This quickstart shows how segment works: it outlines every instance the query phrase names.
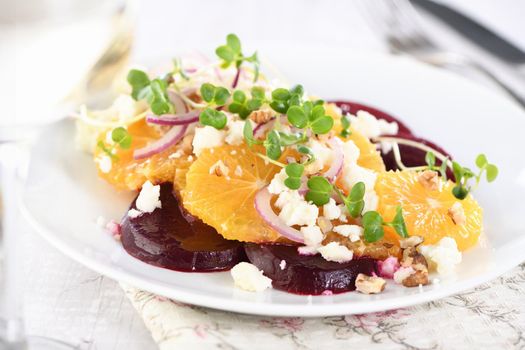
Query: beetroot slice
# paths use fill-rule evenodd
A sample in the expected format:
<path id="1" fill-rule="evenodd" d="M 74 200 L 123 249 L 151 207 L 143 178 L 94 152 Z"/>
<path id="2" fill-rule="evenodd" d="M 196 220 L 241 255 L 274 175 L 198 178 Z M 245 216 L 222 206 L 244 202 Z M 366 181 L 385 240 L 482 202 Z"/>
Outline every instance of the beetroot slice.
<path id="1" fill-rule="evenodd" d="M 408 167 L 412 167 L 426 165 L 425 159 L 426 151 L 406 145 L 398 144 L 399 146 L 401 157 L 403 164 Z M 422 143 L 447 156 L 452 159 L 449 153 L 439 146 L 429 140 L 418 137 L 411 134 L 400 134 L 395 137 L 397 137 Z M 387 170 L 398 170 L 399 168 L 395 160 L 393 151 L 386 153 L 380 152 Z M 454 175 L 447 169 L 447 176 L 450 178 Z M 436 165 L 441 165 L 441 161 L 436 158 Z"/>
<path id="2" fill-rule="evenodd" d="M 376 260 L 366 257 L 358 258 L 345 263 L 328 262 L 319 255 L 311 256 L 298 255 L 296 246 L 269 244 L 262 245 L 247 243 L 245 247 L 246 253 L 250 262 L 262 270 L 267 277 L 271 278 L 273 287 L 291 293 L 306 295 L 321 295 L 325 290 L 334 293 L 340 293 L 355 290 L 355 279 L 360 272 L 369 275 L 377 272 Z M 283 270 L 280 265 L 283 259 L 286 263 Z"/>
<path id="3" fill-rule="evenodd" d="M 370 113 L 379 119 L 383 119 L 389 122 L 397 122 L 399 129 L 398 134 L 412 134 L 412 133 L 408 126 L 401 121 L 397 118 L 383 111 L 373 107 L 366 105 L 354 102 L 348 101 L 340 101 L 329 101 L 332 103 L 336 104 L 345 114 L 350 113 L 355 115 L 359 110 L 363 110 Z"/>
<path id="4" fill-rule="evenodd" d="M 151 213 L 145 213 L 136 218 L 131 218 L 127 215 L 123 218 L 122 225 L 121 239 L 124 248 L 129 254 L 138 259 L 149 264 L 173 270 L 190 272 L 203 272 L 227 270 L 246 258 L 242 243 L 225 239 L 217 233 L 215 229 L 182 210 L 177 199 L 173 194 L 171 184 L 162 184 L 160 194 L 162 208 L 157 208 Z M 134 199 L 131 208 L 136 208 Z"/>

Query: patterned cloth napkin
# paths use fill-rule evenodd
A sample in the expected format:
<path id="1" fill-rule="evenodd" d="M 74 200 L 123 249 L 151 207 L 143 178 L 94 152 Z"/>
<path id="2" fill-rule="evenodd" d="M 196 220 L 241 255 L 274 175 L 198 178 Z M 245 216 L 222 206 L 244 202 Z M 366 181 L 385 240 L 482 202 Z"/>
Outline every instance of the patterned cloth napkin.
<path id="1" fill-rule="evenodd" d="M 198 348 L 243 349 L 408 349 L 525 349 L 525 262 L 496 280 L 461 294 L 418 306 L 377 313 L 319 318 L 265 317 L 237 314 L 184 304 L 148 293 L 126 285 L 122 286 L 161 350 Z"/>

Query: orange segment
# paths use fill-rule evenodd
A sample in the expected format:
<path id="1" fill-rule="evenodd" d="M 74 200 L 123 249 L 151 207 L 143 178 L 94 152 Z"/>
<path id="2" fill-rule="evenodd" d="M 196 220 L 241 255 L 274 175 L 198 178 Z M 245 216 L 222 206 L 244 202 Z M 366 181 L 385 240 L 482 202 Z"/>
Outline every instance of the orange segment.
<path id="1" fill-rule="evenodd" d="M 176 169 L 187 169 L 191 163 L 186 155 L 176 158 L 170 156 L 180 146 L 176 145 L 171 147 L 162 152 L 148 158 L 137 160 L 133 159 L 133 151 L 143 147 L 148 144 L 161 137 L 161 133 L 159 129 L 149 125 L 143 119 L 129 126 L 128 131 L 132 138 L 132 144 L 130 149 L 122 149 L 117 147 L 116 155 L 119 160 L 113 160 L 111 170 L 106 173 L 100 170 L 99 162 L 96 162 L 101 177 L 119 189 L 124 190 L 134 190 L 139 189 L 147 179 L 153 183 L 172 182 Z M 97 147 L 94 153 L 95 161 L 104 155 L 103 151 Z M 99 138 L 105 141 L 106 133 L 103 133 Z"/>
<path id="2" fill-rule="evenodd" d="M 367 138 L 361 134 L 350 128 L 352 134 L 346 138 L 340 136 L 342 129 L 341 120 L 341 116 L 336 108 L 335 104 L 326 104 L 326 113 L 334 118 L 334 125 L 333 130 L 340 138 L 344 142 L 349 140 L 353 141 L 360 151 L 360 156 L 357 162 L 359 166 L 380 172 L 385 171 L 385 166 L 380 154 L 375 145 Z"/>
<path id="3" fill-rule="evenodd" d="M 228 239 L 255 242 L 273 242 L 282 237 L 267 225 L 260 217 L 254 208 L 254 198 L 257 191 L 269 183 L 275 174 L 281 169 L 276 165 L 267 164 L 245 145 L 235 146 L 224 145 L 220 147 L 204 150 L 198 158 L 191 166 L 186 175 L 186 187 L 182 192 L 184 206 L 191 214 L 196 216 L 209 225 L 213 226 L 221 235 Z M 213 172 L 214 166 L 220 160 L 227 168 L 227 174 L 218 175 Z"/>
<path id="4" fill-rule="evenodd" d="M 459 249 L 463 251 L 475 245 L 477 242 L 482 229 L 482 209 L 470 194 L 465 200 L 456 200 L 451 191 L 455 184 L 450 181 L 443 185 L 441 190 L 431 191 L 422 186 L 418 181 L 418 173 L 411 171 L 402 171 L 394 172 L 390 171 L 379 174 L 375 187 L 375 190 L 379 197 L 378 211 L 383 217 L 385 221 L 391 221 L 394 217 L 397 205 L 402 205 L 404 217 L 410 235 L 418 235 L 424 238 L 424 244 L 435 244 L 442 238 L 447 236 L 455 239 Z M 461 204 L 466 216 L 466 223 L 459 225 L 455 225 L 447 211 L 457 202 Z M 390 228 L 385 228 L 385 238 L 399 240 L 399 236 Z"/>

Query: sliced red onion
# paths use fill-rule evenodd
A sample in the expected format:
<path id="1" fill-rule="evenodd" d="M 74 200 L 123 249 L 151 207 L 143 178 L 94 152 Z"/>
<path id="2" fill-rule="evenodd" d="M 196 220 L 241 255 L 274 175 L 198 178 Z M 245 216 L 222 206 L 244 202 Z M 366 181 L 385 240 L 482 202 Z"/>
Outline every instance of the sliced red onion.
<path id="1" fill-rule="evenodd" d="M 301 232 L 285 224 L 282 219 L 277 216 L 272 209 L 270 201 L 272 196 L 266 186 L 256 194 L 255 199 L 255 207 L 258 213 L 265 222 L 283 236 L 295 242 L 304 243 L 303 234 L 302 236 Z"/>
<path id="2" fill-rule="evenodd" d="M 146 158 L 163 151 L 179 142 L 183 138 L 188 126 L 189 125 L 176 125 L 171 128 L 168 132 L 159 139 L 152 143 L 140 149 L 134 151 L 133 155 L 134 159 L 141 159 Z"/>
<path id="3" fill-rule="evenodd" d="M 155 115 L 147 115 L 146 120 L 148 123 L 160 125 L 185 125 L 193 123 L 198 121 L 199 117 L 200 111 L 194 110 L 187 113 L 181 114 L 164 114 L 159 116 Z"/>
<path id="4" fill-rule="evenodd" d="M 337 137 L 333 137 L 328 140 L 328 144 L 332 149 L 334 154 L 334 158 L 330 167 L 325 173 L 324 175 L 329 181 L 333 182 L 337 177 L 340 173 L 343 167 L 344 161 L 344 153 L 341 140 Z"/>
<path id="5" fill-rule="evenodd" d="M 168 95 L 170 102 L 174 105 L 176 113 L 179 114 L 190 112 L 186 104 L 183 99 L 182 99 L 178 93 L 172 90 L 168 90 Z"/>

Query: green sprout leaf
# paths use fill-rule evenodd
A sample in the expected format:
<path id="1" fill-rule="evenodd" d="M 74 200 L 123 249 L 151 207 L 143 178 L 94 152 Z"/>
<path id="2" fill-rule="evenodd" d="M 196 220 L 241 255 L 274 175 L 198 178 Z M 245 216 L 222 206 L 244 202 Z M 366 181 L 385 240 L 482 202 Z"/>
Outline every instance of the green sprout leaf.
<path id="1" fill-rule="evenodd" d="M 363 198 L 365 193 L 365 184 L 362 182 L 357 182 L 352 188 L 348 197 L 343 199 L 348 210 L 350 214 L 353 218 L 357 218 L 361 214 L 364 207 L 364 202 Z"/>
<path id="2" fill-rule="evenodd" d="M 288 109 L 287 116 L 288 121 L 294 126 L 298 128 L 305 128 L 308 122 L 307 114 L 305 112 L 301 107 L 297 106 L 293 106 Z"/>
<path id="3" fill-rule="evenodd" d="M 309 179 L 307 183 L 308 191 L 305 196 L 306 200 L 314 203 L 315 205 L 320 206 L 325 204 L 329 202 L 333 188 L 332 184 L 324 177 L 320 176 L 314 176 Z"/>
<path id="4" fill-rule="evenodd" d="M 499 173 L 497 166 L 493 164 L 487 164 L 485 170 L 486 168 L 486 178 L 488 182 L 493 182 L 496 178 L 498 175 L 498 171 Z"/>
<path id="5" fill-rule="evenodd" d="M 210 103 L 212 102 L 215 95 L 215 86 L 209 83 L 205 83 L 201 85 L 200 91 L 202 99 L 206 102 Z"/>
<path id="6" fill-rule="evenodd" d="M 273 130 L 268 133 L 266 138 L 263 144 L 266 150 L 266 154 L 270 159 L 275 160 L 279 159 L 282 153 L 282 151 L 280 143 L 280 138 L 278 132 L 274 130 Z"/>
<path id="7" fill-rule="evenodd" d="M 225 114 L 212 108 L 205 108 L 201 113 L 199 117 L 200 124 L 211 126 L 219 130 L 225 127 L 227 122 L 227 118 Z"/>
<path id="8" fill-rule="evenodd" d="M 429 169 L 432 170 L 434 169 L 436 161 L 435 154 L 432 152 L 427 152 L 425 156 L 425 161 L 428 166 Z"/>
<path id="9" fill-rule="evenodd" d="M 139 100 L 139 94 L 142 90 L 150 85 L 150 80 L 148 76 L 144 71 L 133 69 L 128 72 L 127 78 L 127 82 L 132 86 L 132 91 L 131 95 L 134 100 Z"/>
<path id="10" fill-rule="evenodd" d="M 407 238 L 408 236 L 408 232 L 404 219 L 401 206 L 396 207 L 396 214 L 394 218 L 390 223 L 385 224 L 393 228 L 398 234 L 400 236 L 403 238 Z"/>
<path id="11" fill-rule="evenodd" d="M 475 163 L 478 168 L 483 168 L 488 165 L 488 162 L 486 156 L 483 154 L 479 154 L 476 158 Z"/>
<path id="12" fill-rule="evenodd" d="M 243 62 L 248 62 L 254 65 L 254 81 L 258 81 L 260 63 L 256 52 L 249 56 L 244 56 L 242 52 L 242 48 L 240 40 L 235 34 L 228 34 L 226 38 L 226 44 L 221 46 L 217 47 L 215 51 L 218 57 L 222 59 L 221 68 L 227 68 L 233 64 L 239 69 Z"/>
<path id="13" fill-rule="evenodd" d="M 350 120 L 347 115 L 343 115 L 341 119 L 342 130 L 340 134 L 340 135 L 345 138 L 349 137 L 351 135 L 350 126 Z"/>
<path id="14" fill-rule="evenodd" d="M 366 241 L 372 243 L 384 238 L 383 220 L 381 216 L 378 212 L 374 211 L 369 211 L 364 214 L 362 218 L 362 222 L 364 229 L 363 235 Z"/>
<path id="15" fill-rule="evenodd" d="M 124 127 L 118 127 L 114 129 L 113 130 L 111 134 L 112 141 L 119 145 L 122 149 L 128 149 L 131 147 L 132 141 L 132 137 Z"/>
<path id="16" fill-rule="evenodd" d="M 289 177 L 285 179 L 284 184 L 289 188 L 293 190 L 296 190 L 300 188 L 301 184 L 301 177 L 304 171 L 304 165 L 297 163 L 291 163 L 287 165 L 286 164 L 285 171 L 288 176 Z"/>
<path id="17" fill-rule="evenodd" d="M 256 144 L 261 144 L 262 142 L 261 141 L 254 138 L 253 133 L 253 128 L 251 122 L 247 120 L 244 125 L 243 130 L 243 134 L 245 141 L 248 145 L 250 147 L 251 147 Z"/>

